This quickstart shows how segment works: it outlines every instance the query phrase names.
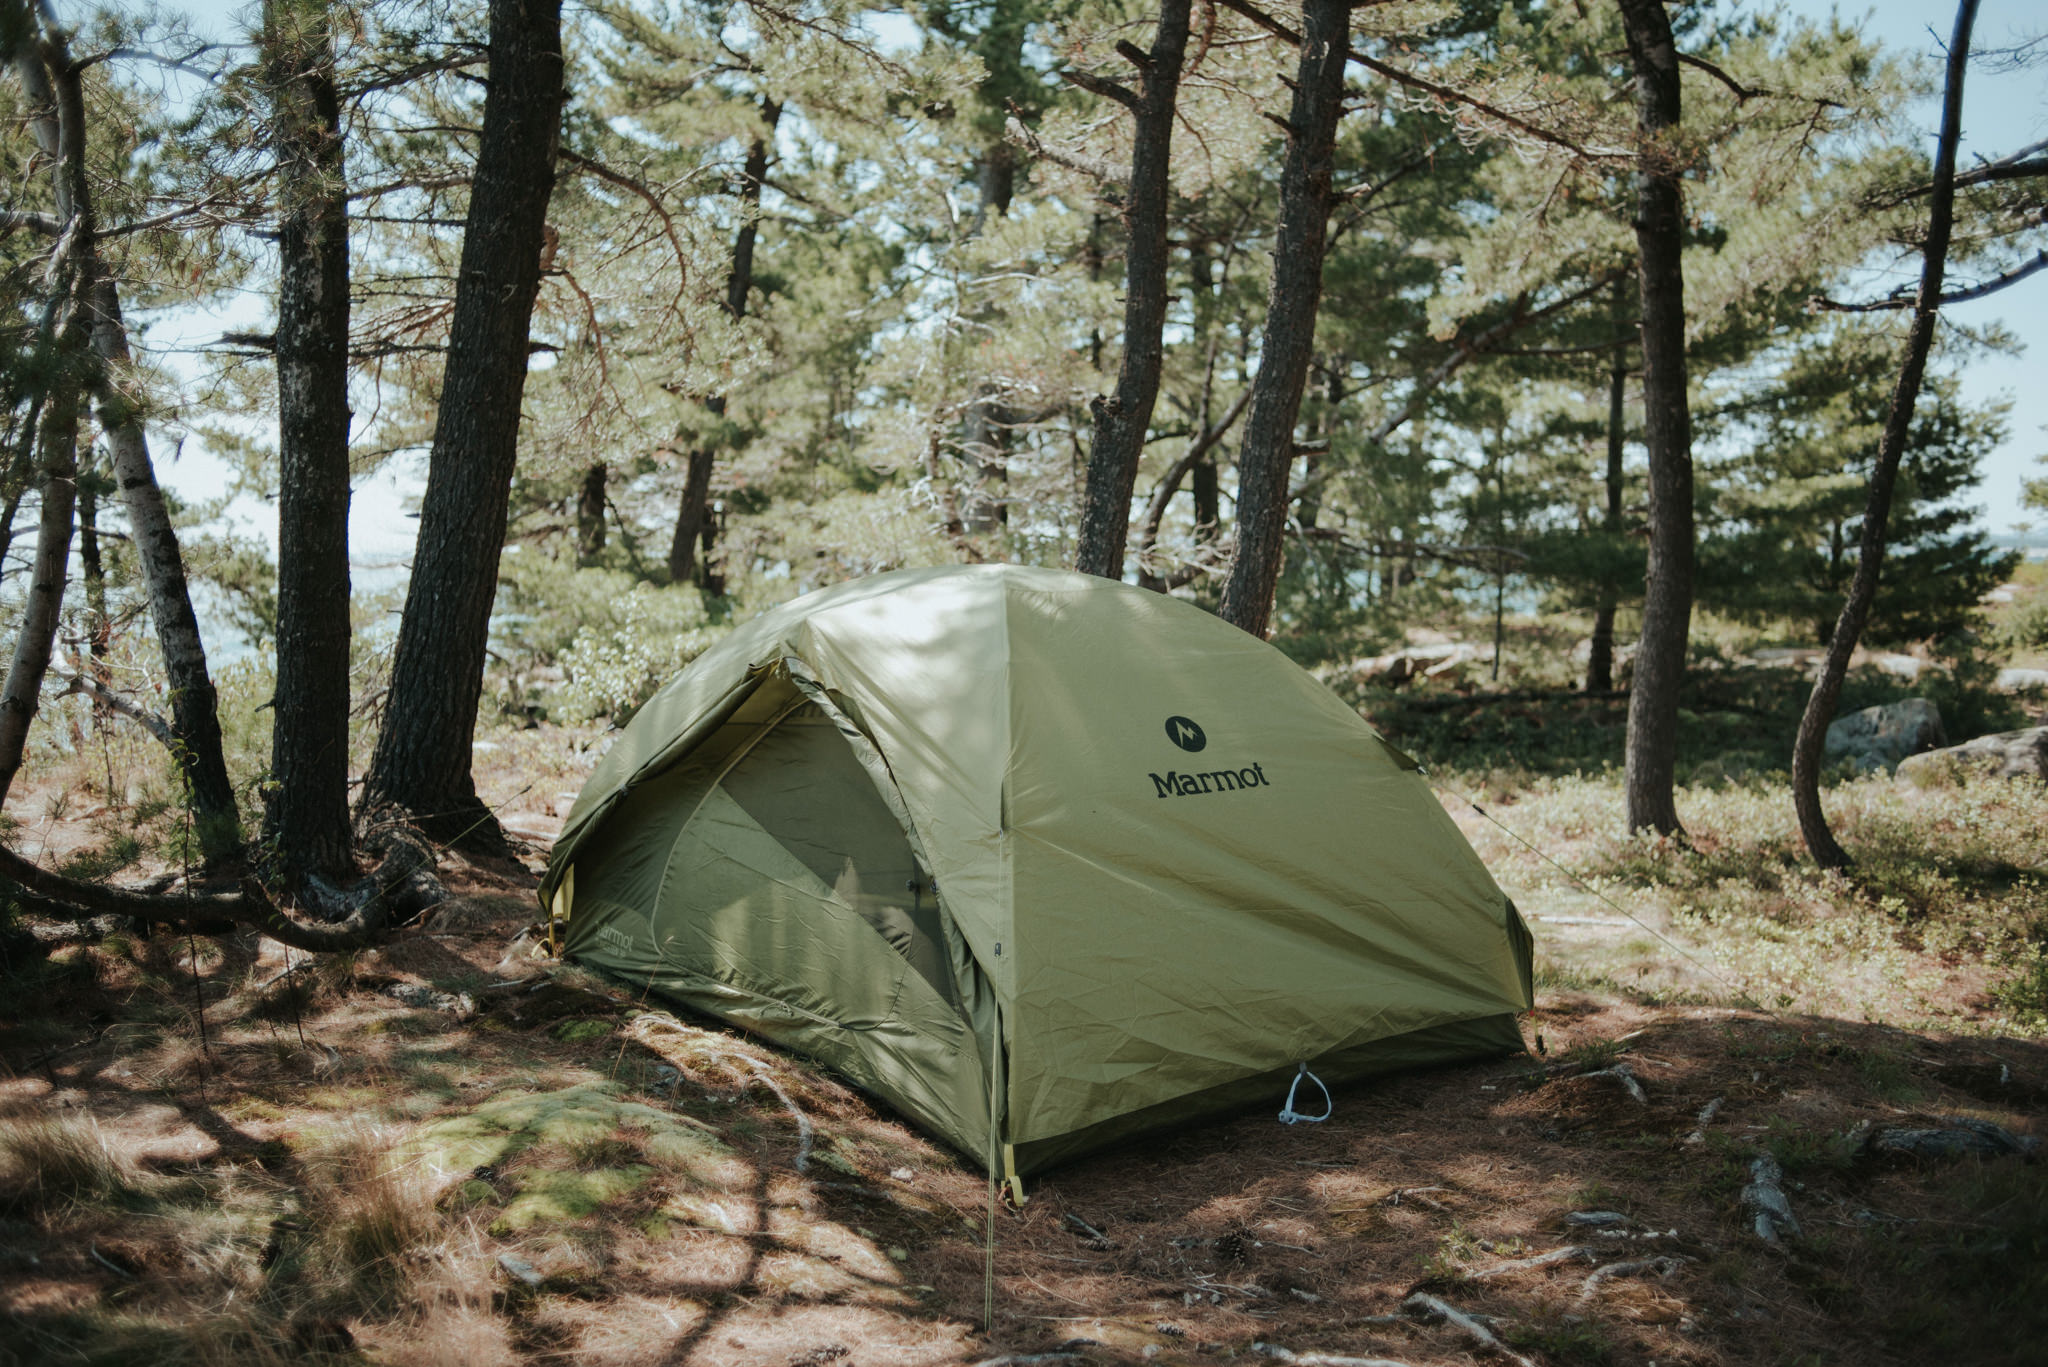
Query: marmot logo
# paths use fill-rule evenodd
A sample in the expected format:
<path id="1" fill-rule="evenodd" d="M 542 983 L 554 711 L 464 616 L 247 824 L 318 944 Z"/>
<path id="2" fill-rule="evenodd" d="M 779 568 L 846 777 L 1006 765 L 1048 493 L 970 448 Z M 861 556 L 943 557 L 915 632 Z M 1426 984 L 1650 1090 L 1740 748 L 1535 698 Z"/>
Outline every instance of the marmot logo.
<path id="1" fill-rule="evenodd" d="M 1178 747 L 1190 753 L 1202 751 L 1206 745 L 1206 735 L 1198 724 L 1183 716 L 1172 716 L 1167 719 L 1165 726 L 1168 737 Z"/>
<path id="2" fill-rule="evenodd" d="M 1155 786 L 1156 797 L 1189 796 L 1232 791 L 1261 786 L 1271 786 L 1270 780 L 1263 772 L 1262 764 L 1256 764 L 1236 771 L 1227 769 L 1203 773 L 1181 773 L 1169 770 L 1164 776 L 1154 773 L 1147 774 Z"/>

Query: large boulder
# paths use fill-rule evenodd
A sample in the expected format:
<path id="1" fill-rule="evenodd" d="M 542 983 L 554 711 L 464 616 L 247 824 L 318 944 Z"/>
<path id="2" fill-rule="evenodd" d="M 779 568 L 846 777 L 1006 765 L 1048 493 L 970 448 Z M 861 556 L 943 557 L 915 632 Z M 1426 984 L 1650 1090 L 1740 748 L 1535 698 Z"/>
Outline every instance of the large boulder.
<path id="1" fill-rule="evenodd" d="M 1976 738 L 1963 744 L 1912 756 L 1898 766 L 1896 777 L 1921 788 L 1947 787 L 1974 778 L 2031 778 L 2048 782 L 2048 725 Z"/>
<path id="2" fill-rule="evenodd" d="M 1939 710 L 1933 702 L 1922 698 L 1910 698 L 1898 702 L 1866 708 L 1841 716 L 1828 727 L 1823 748 L 1829 759 L 1849 758 L 1859 769 L 1891 771 L 1909 756 L 1946 746 L 1947 740 Z"/>

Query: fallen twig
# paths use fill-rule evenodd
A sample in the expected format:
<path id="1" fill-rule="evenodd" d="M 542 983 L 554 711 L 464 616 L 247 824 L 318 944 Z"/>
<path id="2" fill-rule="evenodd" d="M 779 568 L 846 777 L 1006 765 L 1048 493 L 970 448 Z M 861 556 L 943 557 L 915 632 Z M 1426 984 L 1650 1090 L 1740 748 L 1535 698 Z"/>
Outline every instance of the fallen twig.
<path id="1" fill-rule="evenodd" d="M 1080 1217 L 1068 1212 L 1064 1217 L 1065 1222 L 1072 1226 L 1090 1241 L 1096 1248 L 1105 1250 L 1114 1247 L 1113 1242 L 1101 1231 Z"/>
<path id="2" fill-rule="evenodd" d="M 795 1119 L 799 1130 L 798 1150 L 794 1162 L 794 1169 L 799 1174 L 806 1173 L 815 1134 L 812 1123 L 786 1092 L 775 1080 L 766 1067 L 756 1060 L 748 1059 L 747 1062 L 754 1076 L 770 1090 Z"/>
<path id="3" fill-rule="evenodd" d="M 137 1279 L 134 1273 L 109 1259 L 98 1251 L 96 1243 L 90 1244 L 88 1251 L 93 1259 L 122 1279 L 132 1281 Z"/>
<path id="4" fill-rule="evenodd" d="M 1653 1271 L 1661 1277 L 1668 1277 L 1686 1259 L 1673 1255 L 1664 1255 L 1652 1258 L 1615 1263 L 1596 1269 L 1583 1283 L 1578 1300 L 1581 1305 L 1589 1301 L 1602 1283 L 1616 1277 L 1637 1275 Z"/>
<path id="5" fill-rule="evenodd" d="M 1403 1301 L 1404 1309 L 1440 1317 L 1475 1339 L 1484 1347 L 1501 1354 L 1522 1367 L 1536 1367 L 1531 1359 L 1514 1352 L 1490 1330 L 1476 1319 L 1436 1297 L 1423 1292 L 1414 1292 Z"/>
<path id="6" fill-rule="evenodd" d="M 1581 1075 L 1586 1078 L 1607 1077 L 1615 1078 L 1636 1102 L 1647 1105 L 1647 1095 L 1629 1065 L 1625 1063 L 1617 1063 L 1613 1067 L 1586 1073 Z"/>
<path id="7" fill-rule="evenodd" d="M 1599 1251 L 1589 1246 L 1579 1245 L 1568 1245 L 1542 1254 L 1501 1263 L 1465 1274 L 1467 1280 L 1483 1279 L 1571 1260 L 1597 1257 Z"/>
<path id="8" fill-rule="evenodd" d="M 1322 1353 L 1297 1354 L 1279 1345 L 1260 1341 L 1251 1346 L 1252 1354 L 1299 1367 L 1409 1367 L 1409 1364 L 1390 1359 L 1361 1357 Z"/>

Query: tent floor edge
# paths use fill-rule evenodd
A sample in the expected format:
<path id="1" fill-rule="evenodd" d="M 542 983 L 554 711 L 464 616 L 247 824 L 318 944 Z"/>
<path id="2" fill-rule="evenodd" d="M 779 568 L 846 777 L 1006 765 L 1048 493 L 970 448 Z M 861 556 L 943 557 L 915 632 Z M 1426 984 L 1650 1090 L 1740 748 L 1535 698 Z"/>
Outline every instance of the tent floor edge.
<path id="1" fill-rule="evenodd" d="M 1282 1067 L 1043 1139 L 1015 1145 L 1015 1171 L 1029 1177 L 1089 1153 L 1176 1126 L 1221 1119 L 1256 1106 L 1276 1112 L 1299 1065 L 1291 1062 Z M 1526 1052 L 1516 1012 L 1503 1012 L 1429 1027 L 1356 1045 L 1307 1060 L 1308 1067 L 1333 1088 L 1380 1074 L 1461 1062 L 1475 1062 Z M 1336 1102 L 1341 1116 L 1343 1097 Z"/>

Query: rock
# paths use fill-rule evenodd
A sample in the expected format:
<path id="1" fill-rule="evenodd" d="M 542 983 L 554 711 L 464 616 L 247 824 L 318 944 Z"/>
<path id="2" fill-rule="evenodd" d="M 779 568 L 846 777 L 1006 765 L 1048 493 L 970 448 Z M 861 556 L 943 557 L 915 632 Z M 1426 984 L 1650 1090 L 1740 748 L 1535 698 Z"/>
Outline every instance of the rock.
<path id="1" fill-rule="evenodd" d="M 1767 1155 L 1753 1160 L 1751 1167 L 1752 1180 L 1741 1192 L 1740 1203 L 1753 1217 L 1753 1227 L 1758 1236 L 1769 1243 L 1777 1243 L 1784 1238 L 1799 1238 L 1802 1232 L 1781 1185 L 1783 1178 L 1782 1170 L 1774 1158 Z"/>
<path id="2" fill-rule="evenodd" d="M 1976 738 L 1965 743 L 1912 756 L 1898 765 L 1896 777 L 1919 788 L 1945 788 L 1972 779 L 1994 778 L 2011 779 L 2031 778 L 2048 782 L 2048 725 Z"/>
<path id="3" fill-rule="evenodd" d="M 530 1288 L 537 1289 L 542 1286 L 544 1279 L 534 1266 L 526 1261 L 508 1253 L 499 1256 L 498 1263 L 509 1275 Z"/>
<path id="4" fill-rule="evenodd" d="M 1891 771 L 1907 757 L 1948 744 L 1938 708 L 1929 699 L 1911 698 L 1894 703 L 1875 706 L 1841 716 L 1828 727 L 1823 748 L 1828 758 L 1849 758 L 1861 769 Z"/>
<path id="5" fill-rule="evenodd" d="M 1866 1152 L 1883 1156 L 1932 1159 L 1993 1158 L 2017 1154 L 2030 1155 L 2039 1149 L 2039 1139 L 2020 1137 L 1991 1122 L 1964 1116 L 1943 1116 L 1935 1127 L 1888 1127 L 1871 1130 L 1862 1144 Z"/>
<path id="6" fill-rule="evenodd" d="M 2037 692 L 2048 691 L 2048 669 L 2032 669 L 2006 668 L 1999 671 L 1995 680 L 1995 687 L 2001 691 L 2014 692 Z"/>
<path id="7" fill-rule="evenodd" d="M 1762 647 L 1749 652 L 1747 658 L 1760 664 L 1769 665 L 1804 667 L 1817 664 L 1825 653 L 1819 649 L 1808 647 Z"/>
<path id="8" fill-rule="evenodd" d="M 1608 1210 L 1569 1211 L 1565 1218 L 1567 1225 L 1600 1228 L 1616 1228 L 1625 1226 L 1628 1222 L 1628 1217 L 1620 1212 Z"/>

